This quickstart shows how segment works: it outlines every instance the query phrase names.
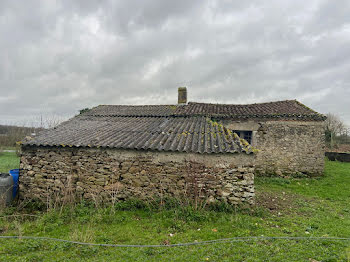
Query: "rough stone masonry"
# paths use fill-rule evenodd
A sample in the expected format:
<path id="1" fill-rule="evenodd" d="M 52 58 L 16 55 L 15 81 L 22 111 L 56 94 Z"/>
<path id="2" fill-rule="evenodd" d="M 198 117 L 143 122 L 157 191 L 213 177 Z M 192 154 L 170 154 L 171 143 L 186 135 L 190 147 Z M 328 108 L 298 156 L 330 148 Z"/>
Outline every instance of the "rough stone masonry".
<path id="1" fill-rule="evenodd" d="M 259 150 L 256 160 L 256 174 L 264 175 L 293 176 L 322 176 L 324 168 L 324 154 L 325 146 L 324 125 L 323 121 L 290 121 L 282 120 L 276 121 L 260 119 L 243 121 L 227 120 L 221 122 L 228 128 L 234 130 L 249 130 L 253 132 L 252 146 Z"/>
<path id="2" fill-rule="evenodd" d="M 95 201 L 116 201 L 134 198 L 149 200 L 163 199 L 167 197 L 211 202 L 220 201 L 226 202 L 231 204 L 254 203 L 254 154 L 203 154 L 172 152 L 141 151 L 118 149 L 43 147 L 37 147 L 23 146 L 21 155 L 20 195 L 22 199 L 37 199 L 47 203 L 50 202 L 79 201 L 83 199 Z"/>

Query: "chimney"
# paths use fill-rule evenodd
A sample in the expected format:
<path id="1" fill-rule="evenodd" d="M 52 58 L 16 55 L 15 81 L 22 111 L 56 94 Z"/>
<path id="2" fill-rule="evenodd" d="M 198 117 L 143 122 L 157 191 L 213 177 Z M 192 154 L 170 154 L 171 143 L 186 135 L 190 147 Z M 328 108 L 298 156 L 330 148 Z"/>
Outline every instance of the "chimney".
<path id="1" fill-rule="evenodd" d="M 178 104 L 186 104 L 187 102 L 187 88 L 185 87 L 179 87 L 178 90 Z"/>

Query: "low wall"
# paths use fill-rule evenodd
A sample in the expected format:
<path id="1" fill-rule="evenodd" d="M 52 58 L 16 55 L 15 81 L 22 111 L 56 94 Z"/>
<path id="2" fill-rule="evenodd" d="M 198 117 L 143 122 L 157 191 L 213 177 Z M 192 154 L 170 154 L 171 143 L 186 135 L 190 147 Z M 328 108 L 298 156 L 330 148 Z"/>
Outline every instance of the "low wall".
<path id="1" fill-rule="evenodd" d="M 74 196 L 74 201 L 85 199 L 96 201 L 117 201 L 131 198 L 148 199 L 146 200 L 168 197 L 181 197 L 204 200 L 209 202 L 224 201 L 233 204 L 247 203 L 254 204 L 254 155 L 240 154 L 199 154 L 175 153 L 123 150 L 82 148 L 32 147 L 22 147 L 21 154 L 20 198 L 25 199 L 39 199 L 45 202 L 52 201 L 66 201 Z"/>
<path id="2" fill-rule="evenodd" d="M 346 162 L 350 162 L 350 153 L 346 153 L 330 152 L 326 152 L 325 155 L 329 160 L 334 161 Z"/>

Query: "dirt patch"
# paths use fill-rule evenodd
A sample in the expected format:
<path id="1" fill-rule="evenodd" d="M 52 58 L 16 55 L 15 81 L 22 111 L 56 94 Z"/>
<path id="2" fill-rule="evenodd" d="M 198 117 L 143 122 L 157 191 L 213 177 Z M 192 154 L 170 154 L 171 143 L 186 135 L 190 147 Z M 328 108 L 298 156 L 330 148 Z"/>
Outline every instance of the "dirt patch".
<path id="1" fill-rule="evenodd" d="M 301 215 L 306 213 L 300 211 L 299 208 L 303 205 L 309 205 L 312 201 L 298 195 L 284 192 L 256 192 L 256 206 L 263 207 L 267 209 L 272 213 L 279 215 L 285 214 L 296 213 Z"/>

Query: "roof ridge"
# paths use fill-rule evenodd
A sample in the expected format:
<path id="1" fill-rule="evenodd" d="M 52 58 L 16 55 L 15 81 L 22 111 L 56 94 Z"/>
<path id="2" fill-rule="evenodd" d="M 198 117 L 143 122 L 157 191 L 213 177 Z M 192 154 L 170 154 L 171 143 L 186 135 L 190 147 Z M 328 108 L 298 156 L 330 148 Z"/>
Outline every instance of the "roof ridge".
<path id="1" fill-rule="evenodd" d="M 118 106 L 137 107 L 157 106 L 184 106 L 192 104 L 199 104 L 218 105 L 224 105 L 222 106 L 229 105 L 251 105 L 270 104 L 284 102 L 296 102 L 302 105 L 304 105 L 296 99 L 287 99 L 285 100 L 281 100 L 265 102 L 251 103 L 240 104 L 228 103 L 217 103 L 201 102 L 189 101 L 188 104 L 182 105 L 184 104 L 178 105 L 180 104 L 142 104 L 138 105 L 132 104 L 100 104 L 90 109 L 93 109 L 102 106 Z"/>
<path id="2" fill-rule="evenodd" d="M 124 104 L 103 104 L 99 105 L 95 107 L 92 108 L 96 108 L 100 106 L 119 106 L 136 107 L 153 106 L 182 106 L 184 105 L 172 104 L 146 104 L 140 105 L 130 104 L 132 105 Z"/>
<path id="3" fill-rule="evenodd" d="M 289 99 L 287 100 L 283 100 L 273 101 L 265 102 L 253 103 L 241 104 L 237 104 L 219 103 L 215 103 L 199 102 L 195 102 L 191 101 L 187 103 L 189 104 L 202 104 L 215 105 L 232 106 L 240 105 L 244 106 L 251 105 L 271 104 L 275 103 L 288 102 L 294 102 L 301 103 L 295 99 Z"/>

